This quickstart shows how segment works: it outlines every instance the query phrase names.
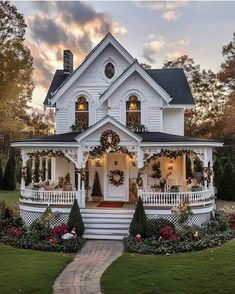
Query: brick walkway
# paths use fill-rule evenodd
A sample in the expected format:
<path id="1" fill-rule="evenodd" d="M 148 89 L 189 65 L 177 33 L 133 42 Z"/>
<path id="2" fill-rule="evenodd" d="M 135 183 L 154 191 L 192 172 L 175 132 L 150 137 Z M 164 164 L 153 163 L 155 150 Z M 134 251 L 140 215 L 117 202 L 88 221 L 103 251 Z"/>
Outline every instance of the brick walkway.
<path id="1" fill-rule="evenodd" d="M 100 279 L 103 273 L 110 264 L 122 254 L 123 250 L 123 246 L 121 241 L 95 240 L 89 240 L 82 249 L 80 253 L 77 254 L 72 263 L 69 264 L 59 276 L 56 280 L 54 284 L 54 294 L 98 294 L 102 293 L 100 289 Z"/>

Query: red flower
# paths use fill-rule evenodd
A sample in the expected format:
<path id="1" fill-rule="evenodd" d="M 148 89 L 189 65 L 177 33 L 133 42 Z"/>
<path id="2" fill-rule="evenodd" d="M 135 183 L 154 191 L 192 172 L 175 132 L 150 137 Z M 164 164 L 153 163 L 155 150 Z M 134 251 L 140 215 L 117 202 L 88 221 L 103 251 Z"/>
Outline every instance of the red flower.
<path id="1" fill-rule="evenodd" d="M 138 233 L 135 238 L 135 242 L 138 243 L 144 242 L 143 241 L 143 240 L 142 236 Z"/>
<path id="2" fill-rule="evenodd" d="M 20 238 L 22 234 L 22 232 L 19 228 L 13 227 L 9 229 L 8 228 L 7 233 L 18 238 Z"/>
<path id="3" fill-rule="evenodd" d="M 49 240 L 50 244 L 54 246 L 58 243 L 58 239 L 54 237 L 55 238 L 52 238 Z"/>
<path id="4" fill-rule="evenodd" d="M 173 228 L 169 225 L 168 226 L 162 227 L 159 232 L 160 233 L 160 237 L 159 240 L 174 240 L 178 241 L 179 240 L 179 236 L 178 235 Z"/>
<path id="5" fill-rule="evenodd" d="M 69 230 L 68 226 L 63 223 L 61 223 L 61 225 L 53 227 L 51 230 L 51 233 L 54 234 L 61 236 L 69 232 Z"/>

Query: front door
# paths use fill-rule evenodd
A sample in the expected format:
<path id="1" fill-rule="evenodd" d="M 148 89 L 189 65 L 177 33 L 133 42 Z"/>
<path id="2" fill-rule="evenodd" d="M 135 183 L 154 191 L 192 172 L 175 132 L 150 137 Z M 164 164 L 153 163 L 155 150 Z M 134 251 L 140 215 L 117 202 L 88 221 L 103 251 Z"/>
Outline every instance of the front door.
<path id="1" fill-rule="evenodd" d="M 107 191 L 106 195 L 105 200 L 110 201 L 128 201 L 128 177 L 127 160 L 127 156 L 124 154 L 118 154 L 113 153 L 107 155 Z M 112 174 L 112 178 L 110 180 L 110 174 Z"/>

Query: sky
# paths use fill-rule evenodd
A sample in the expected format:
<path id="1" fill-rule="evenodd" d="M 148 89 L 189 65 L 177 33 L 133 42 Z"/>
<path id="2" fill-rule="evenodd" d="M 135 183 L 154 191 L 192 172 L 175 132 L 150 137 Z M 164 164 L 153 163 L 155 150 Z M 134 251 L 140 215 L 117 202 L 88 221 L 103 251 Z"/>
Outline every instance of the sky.
<path id="1" fill-rule="evenodd" d="M 25 44 L 30 48 L 34 61 L 34 73 L 35 89 L 33 94 L 32 105 L 37 109 L 43 109 L 43 102 L 55 70 L 63 68 L 62 59 L 64 49 L 70 49 L 74 55 L 74 64 L 76 68 L 93 47 L 104 37 L 107 32 L 111 32 L 130 54 L 140 62 L 148 63 L 154 68 L 161 68 L 165 60 L 172 60 L 186 53 L 200 64 L 202 68 L 218 71 L 222 60 L 222 47 L 231 41 L 235 30 L 235 1 L 110 1 L 11 1 L 24 16 L 27 26 Z"/>

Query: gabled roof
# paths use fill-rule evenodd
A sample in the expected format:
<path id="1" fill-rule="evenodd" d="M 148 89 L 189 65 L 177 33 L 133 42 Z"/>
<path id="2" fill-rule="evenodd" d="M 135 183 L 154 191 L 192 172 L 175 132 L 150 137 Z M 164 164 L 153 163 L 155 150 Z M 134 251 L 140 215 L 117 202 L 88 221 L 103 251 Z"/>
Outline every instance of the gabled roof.
<path id="1" fill-rule="evenodd" d="M 53 78 L 50 86 L 43 104 L 46 106 L 49 105 L 49 99 L 51 99 L 55 91 L 68 79 L 71 74 L 72 73 L 65 73 L 64 70 L 56 70 L 56 71 Z"/>
<path id="2" fill-rule="evenodd" d="M 178 105 L 182 104 L 187 105 L 194 105 L 195 103 L 187 80 L 185 76 L 184 71 L 183 69 L 150 69 L 145 71 L 151 76 L 153 80 L 163 88 L 172 98 L 170 105 Z"/>
<path id="3" fill-rule="evenodd" d="M 138 62 L 136 59 L 111 85 L 110 85 L 108 89 L 104 91 L 104 92 L 100 97 L 101 102 L 103 102 L 121 85 L 132 73 L 136 72 L 153 88 L 156 92 L 160 94 L 160 96 L 164 99 L 167 104 L 171 101 L 171 98 L 167 92 L 152 79 L 152 78 L 143 68 Z"/>
<path id="4" fill-rule="evenodd" d="M 62 82 L 62 84 L 57 89 L 51 99 L 51 103 L 52 105 L 56 102 L 60 95 L 62 95 L 67 88 L 73 84 L 73 83 L 84 71 L 95 59 L 102 51 L 107 45 L 111 44 L 129 63 L 132 63 L 134 59 L 124 48 L 112 35 L 111 33 L 108 33 L 92 51 L 88 54 L 84 60 L 76 70 L 71 74 L 69 78 Z"/>
<path id="5" fill-rule="evenodd" d="M 128 128 L 112 117 L 108 115 L 106 115 L 106 116 L 97 122 L 92 126 L 86 130 L 81 133 L 77 135 L 76 140 L 79 142 L 97 130 L 104 125 L 108 123 L 110 123 L 115 126 L 123 132 L 130 136 L 131 137 L 135 140 L 139 142 L 142 141 L 142 138 L 137 134 L 133 132 Z"/>

